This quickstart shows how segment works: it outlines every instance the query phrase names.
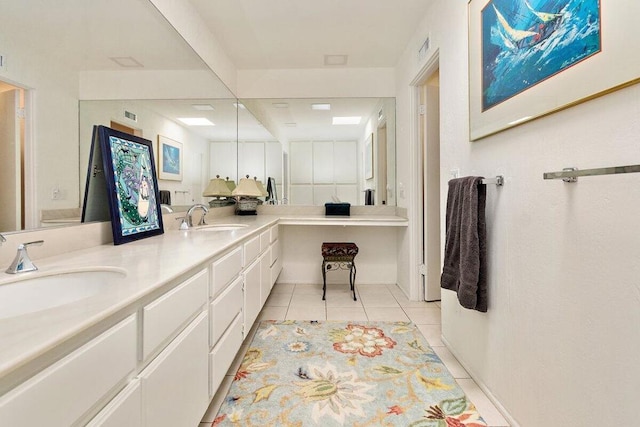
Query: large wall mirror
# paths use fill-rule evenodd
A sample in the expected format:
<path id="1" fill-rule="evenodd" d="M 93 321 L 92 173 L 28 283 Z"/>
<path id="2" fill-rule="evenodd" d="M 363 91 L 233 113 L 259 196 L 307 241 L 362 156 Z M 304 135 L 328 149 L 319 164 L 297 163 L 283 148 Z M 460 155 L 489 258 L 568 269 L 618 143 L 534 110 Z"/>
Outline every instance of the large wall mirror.
<path id="1" fill-rule="evenodd" d="M 2 161 L 0 181 L 0 233 L 77 222 L 83 196 L 91 125 L 100 124 L 128 129 L 157 144 L 159 137 L 179 143 L 184 151 L 182 180 L 160 180 L 159 186 L 171 192 L 176 203 L 188 203 L 199 197 L 209 178 L 209 140 L 237 141 L 237 104 L 234 96 L 169 24 L 148 0 L 62 0 L 48 3 L 35 0 L 7 1 L 0 15 L 0 38 L 2 43 L 0 75 L 0 157 Z M 178 118 L 208 118 L 215 126 L 196 127 L 174 120 Z"/>
<path id="2" fill-rule="evenodd" d="M 262 179 L 275 178 L 278 193 L 282 202 L 295 205 L 320 205 L 334 201 L 348 202 L 354 205 L 396 205 L 396 191 L 395 98 L 322 98 L 318 99 L 241 99 L 238 125 L 237 172 L 239 176 L 256 176 Z M 233 174 L 224 160 L 234 151 L 222 143 L 213 145 L 212 153 L 219 153 L 219 161 L 212 160 L 211 171 L 219 170 L 222 175 Z"/>
<path id="3" fill-rule="evenodd" d="M 92 125 L 99 124 L 119 128 L 151 140 L 157 149 L 160 138 L 183 149 L 182 179 L 160 179 L 159 187 L 170 194 L 173 206 L 209 201 L 201 193 L 215 175 L 235 181 L 248 174 L 266 182 L 272 177 L 281 203 L 310 205 L 339 200 L 358 204 L 395 205 L 395 103 L 393 98 L 281 99 L 247 99 L 239 101 L 234 96 L 148 0 L 63 0 L 49 4 L 34 0 L 22 0 L 4 4 L 0 20 L 0 35 L 3 41 L 0 79 L 0 233 L 77 223 L 82 206 Z M 333 117 L 361 117 L 358 124 L 332 125 Z M 182 123 L 179 118 L 209 119 L 204 126 Z"/>

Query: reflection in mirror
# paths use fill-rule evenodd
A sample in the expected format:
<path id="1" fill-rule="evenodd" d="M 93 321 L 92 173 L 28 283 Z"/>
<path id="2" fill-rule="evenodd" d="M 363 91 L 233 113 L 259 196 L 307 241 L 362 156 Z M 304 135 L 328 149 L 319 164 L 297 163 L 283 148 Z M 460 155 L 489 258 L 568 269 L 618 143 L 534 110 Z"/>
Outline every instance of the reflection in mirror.
<path id="1" fill-rule="evenodd" d="M 210 197 L 203 195 L 211 179 L 216 178 L 210 174 L 210 144 L 235 144 L 237 129 L 237 118 L 236 103 L 234 99 L 191 99 L 187 100 L 152 100 L 80 101 L 80 159 L 88 159 L 92 128 L 96 123 L 110 127 L 128 128 L 125 132 L 142 136 L 153 141 L 156 165 L 159 172 L 169 165 L 168 157 L 161 156 L 161 145 L 167 143 L 181 151 L 180 179 L 172 179 L 171 174 L 159 174 L 158 184 L 164 198 L 163 203 L 170 205 L 174 211 L 183 211 L 187 207 L 195 203 L 207 203 Z M 205 119 L 209 122 L 198 125 L 187 125 L 181 119 Z M 81 185 L 81 194 L 84 194 L 84 186 L 87 170 L 82 170 L 80 179 Z M 135 122 L 125 116 L 135 116 Z"/>
<path id="2" fill-rule="evenodd" d="M 78 221 L 85 182 L 88 154 L 78 143 L 89 144 L 91 137 L 79 128 L 79 100 L 188 99 L 199 103 L 203 98 L 233 102 L 234 97 L 148 0 L 63 0 L 52 2 L 22 0 L 2 3 L 0 35 L 5 66 L 0 69 L 0 104 L 1 128 L 9 134 L 0 136 L 1 179 L 0 200 L 0 233 Z M 150 127 L 134 119 L 146 116 L 147 110 L 137 109 L 139 116 L 124 116 L 124 110 L 138 106 L 122 102 L 118 111 L 111 110 L 111 117 L 92 124 L 112 124 L 144 132 L 143 137 L 157 143 L 158 134 L 179 141 L 191 128 L 178 129 L 176 123 L 160 128 Z M 208 179 L 208 151 L 203 149 L 191 160 L 187 154 L 188 168 L 197 165 L 199 177 L 187 174 L 186 181 L 166 182 L 171 191 L 188 191 L 192 194 L 203 189 Z M 235 133 L 223 137 L 236 141 Z M 192 117 L 199 117 L 199 110 Z"/>
<path id="3" fill-rule="evenodd" d="M 266 175 L 275 177 L 278 193 L 282 195 L 283 202 L 298 205 L 323 205 L 327 202 L 343 201 L 356 205 L 396 205 L 395 182 L 395 98 L 329 98 L 323 99 L 242 99 L 242 104 L 253 114 L 254 120 L 239 115 L 238 134 L 240 145 L 238 149 L 238 173 L 255 175 L 253 170 L 264 176 L 260 159 L 264 159 Z M 258 156 L 260 150 L 250 144 L 257 138 L 280 142 L 282 153 L 274 151 L 272 158 Z"/>

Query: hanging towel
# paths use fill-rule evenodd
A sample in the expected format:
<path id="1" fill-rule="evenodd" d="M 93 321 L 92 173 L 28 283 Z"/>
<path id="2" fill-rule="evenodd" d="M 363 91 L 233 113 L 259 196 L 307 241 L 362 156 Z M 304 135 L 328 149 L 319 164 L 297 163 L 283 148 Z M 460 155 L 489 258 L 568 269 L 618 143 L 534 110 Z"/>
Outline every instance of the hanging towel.
<path id="1" fill-rule="evenodd" d="M 446 216 L 446 236 L 443 271 L 441 278 L 441 287 L 447 289 L 456 291 L 459 302 L 463 307 L 483 312 L 487 312 L 486 253 L 486 229 L 485 214 L 486 186 L 482 184 L 482 177 L 465 177 L 450 180 L 448 194 Z"/>
<path id="2" fill-rule="evenodd" d="M 171 192 L 167 190 L 160 190 L 159 193 L 160 203 L 162 204 L 171 205 Z"/>

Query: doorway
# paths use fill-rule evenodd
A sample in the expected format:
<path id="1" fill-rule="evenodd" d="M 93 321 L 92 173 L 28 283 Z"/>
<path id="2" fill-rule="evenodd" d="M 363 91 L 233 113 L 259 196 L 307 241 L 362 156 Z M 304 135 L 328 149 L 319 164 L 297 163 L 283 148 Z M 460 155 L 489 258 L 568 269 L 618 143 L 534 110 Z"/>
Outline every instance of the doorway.
<path id="1" fill-rule="evenodd" d="M 0 230 L 5 231 L 23 230 L 25 226 L 25 178 L 24 174 L 25 168 L 25 107 L 25 89 L 0 81 L 0 158 L 3 162 L 0 166 L 0 181 L 2 185 L 0 192 Z"/>
<path id="2" fill-rule="evenodd" d="M 142 133 L 142 129 L 139 129 L 128 126 L 117 122 L 112 120 L 110 123 L 110 127 L 113 129 L 132 135 L 140 137 L 143 137 Z"/>
<path id="3" fill-rule="evenodd" d="M 436 66 L 418 86 L 419 96 L 419 139 L 421 150 L 421 214 L 422 225 L 421 244 L 421 275 L 425 301 L 437 301 L 441 299 L 440 277 L 441 269 L 440 182 L 440 105 L 439 70 Z"/>

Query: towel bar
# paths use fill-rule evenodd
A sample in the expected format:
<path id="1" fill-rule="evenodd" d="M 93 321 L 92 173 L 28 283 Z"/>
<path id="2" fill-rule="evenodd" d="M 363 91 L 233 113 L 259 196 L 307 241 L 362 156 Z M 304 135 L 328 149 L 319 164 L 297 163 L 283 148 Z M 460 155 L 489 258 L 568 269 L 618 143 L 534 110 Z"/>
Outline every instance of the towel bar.
<path id="1" fill-rule="evenodd" d="M 494 184 L 498 186 L 503 186 L 504 184 L 504 177 L 501 175 L 499 175 L 494 178 L 484 178 L 481 183 L 486 185 L 489 184 Z"/>
<path id="2" fill-rule="evenodd" d="M 640 165 L 630 165 L 626 166 L 621 166 L 600 168 L 579 170 L 576 168 L 564 168 L 563 171 L 555 172 L 547 172 L 543 174 L 543 179 L 561 179 L 566 182 L 577 182 L 577 178 L 581 176 L 593 176 L 617 174 L 630 173 L 635 173 L 640 172 Z"/>

